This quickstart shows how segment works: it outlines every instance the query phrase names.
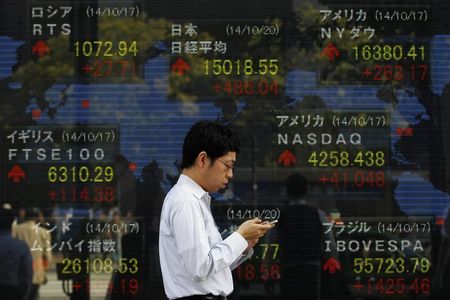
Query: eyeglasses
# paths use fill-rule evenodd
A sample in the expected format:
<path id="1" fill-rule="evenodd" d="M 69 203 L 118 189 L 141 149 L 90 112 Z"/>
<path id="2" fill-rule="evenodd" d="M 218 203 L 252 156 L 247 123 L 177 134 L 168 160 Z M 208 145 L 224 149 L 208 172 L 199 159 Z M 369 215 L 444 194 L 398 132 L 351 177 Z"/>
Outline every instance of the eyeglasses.
<path id="1" fill-rule="evenodd" d="M 215 159 L 220 162 L 224 165 L 229 169 L 233 170 L 235 167 L 236 166 L 232 165 L 231 166 L 225 162 L 217 158 Z"/>

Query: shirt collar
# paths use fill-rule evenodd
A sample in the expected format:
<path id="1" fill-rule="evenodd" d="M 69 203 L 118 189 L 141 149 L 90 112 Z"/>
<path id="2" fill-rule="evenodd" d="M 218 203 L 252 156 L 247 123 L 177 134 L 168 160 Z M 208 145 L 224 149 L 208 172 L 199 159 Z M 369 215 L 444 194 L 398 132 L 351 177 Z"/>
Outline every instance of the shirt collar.
<path id="1" fill-rule="evenodd" d="M 184 187 L 188 188 L 188 189 L 197 199 L 202 200 L 209 204 L 210 199 L 211 199 L 209 195 L 200 185 L 187 175 L 181 174 L 177 182 L 177 184 L 183 185 Z"/>

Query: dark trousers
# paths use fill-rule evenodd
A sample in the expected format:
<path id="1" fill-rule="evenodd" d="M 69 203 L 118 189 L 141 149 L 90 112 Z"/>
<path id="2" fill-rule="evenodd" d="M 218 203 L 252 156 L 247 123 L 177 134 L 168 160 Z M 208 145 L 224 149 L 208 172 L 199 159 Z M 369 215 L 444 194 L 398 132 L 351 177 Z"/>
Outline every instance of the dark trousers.
<path id="1" fill-rule="evenodd" d="M 39 297 L 39 291 L 40 285 L 32 284 L 31 288 L 29 293 L 28 300 L 37 300 Z"/>
<path id="2" fill-rule="evenodd" d="M 10 286 L 0 285 L 0 295 L 2 300 L 11 300 L 18 299 L 23 300 L 21 299 L 20 298 L 20 292 L 18 287 L 14 286 Z"/>

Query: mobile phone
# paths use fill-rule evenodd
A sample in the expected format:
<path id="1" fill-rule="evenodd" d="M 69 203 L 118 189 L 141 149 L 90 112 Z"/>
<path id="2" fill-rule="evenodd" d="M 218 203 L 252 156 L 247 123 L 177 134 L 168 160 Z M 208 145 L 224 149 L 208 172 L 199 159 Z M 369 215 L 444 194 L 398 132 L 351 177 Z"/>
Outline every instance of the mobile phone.
<path id="1" fill-rule="evenodd" d="M 276 220 L 270 221 L 265 221 L 261 223 L 263 224 L 274 224 L 278 222 L 277 218 Z"/>

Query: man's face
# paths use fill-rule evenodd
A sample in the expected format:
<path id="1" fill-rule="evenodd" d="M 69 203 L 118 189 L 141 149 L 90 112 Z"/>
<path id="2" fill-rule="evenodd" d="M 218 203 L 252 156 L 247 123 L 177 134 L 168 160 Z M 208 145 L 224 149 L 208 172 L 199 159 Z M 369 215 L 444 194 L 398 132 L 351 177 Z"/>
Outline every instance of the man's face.
<path id="1" fill-rule="evenodd" d="M 233 168 L 236 161 L 236 152 L 231 151 L 226 154 L 214 160 L 214 163 L 209 157 L 209 166 L 205 169 L 203 174 L 204 176 L 205 190 L 209 192 L 216 192 L 227 187 L 228 182 L 232 179 L 233 175 Z"/>

